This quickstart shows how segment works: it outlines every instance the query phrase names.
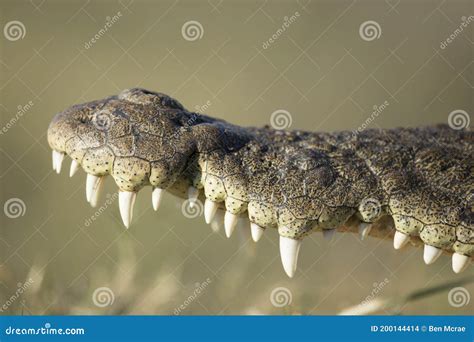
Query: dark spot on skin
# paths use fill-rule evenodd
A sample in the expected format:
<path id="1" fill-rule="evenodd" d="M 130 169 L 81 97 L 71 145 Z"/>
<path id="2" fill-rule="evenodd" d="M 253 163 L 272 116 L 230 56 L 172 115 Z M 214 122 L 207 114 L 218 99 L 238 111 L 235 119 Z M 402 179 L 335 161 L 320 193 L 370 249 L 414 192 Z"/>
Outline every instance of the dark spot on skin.
<path id="1" fill-rule="evenodd" d="M 278 131 L 271 128 L 238 127 L 203 115 L 191 122 L 192 113 L 179 106 L 172 105 L 174 100 L 166 96 L 134 89 L 122 96 L 96 101 L 96 105 L 87 104 L 79 105 L 59 114 L 48 130 L 48 139 L 55 148 L 74 135 L 88 133 L 78 137 L 88 150 L 86 161 L 98 167 L 108 163 L 118 149 L 120 155 L 129 155 L 131 150 L 139 160 L 120 156 L 122 161 L 115 164 L 114 176 L 121 174 L 124 180 L 117 180 L 121 189 L 131 189 L 150 182 L 142 173 L 149 176 L 155 161 L 165 160 L 156 169 L 155 184 L 164 184 L 174 193 L 187 193 L 179 186 L 191 184 L 198 174 L 204 181 L 195 185 L 205 188 L 205 192 L 213 199 L 227 197 L 227 202 L 234 206 L 243 202 L 243 209 L 250 199 L 261 202 L 262 211 L 254 211 L 251 219 L 257 223 L 265 217 L 283 220 L 289 224 L 283 236 L 303 237 L 308 223 L 314 224 L 314 217 L 320 217 L 321 210 L 331 208 L 320 222 L 345 222 L 354 214 L 376 216 L 378 209 L 368 207 L 366 211 L 356 212 L 364 198 L 376 198 L 389 213 L 410 215 L 417 219 L 416 230 L 409 234 L 419 236 L 419 227 L 431 222 L 442 222 L 436 236 L 429 239 L 442 242 L 441 248 L 461 248 L 465 254 L 471 255 L 474 250 L 472 243 L 464 243 L 463 247 L 454 247 L 450 241 L 454 239 L 445 232 L 450 227 L 456 227 L 455 233 L 467 235 L 472 233 L 472 225 L 466 226 L 457 215 L 445 215 L 444 208 L 466 207 L 465 198 L 472 180 L 472 169 L 474 133 L 466 130 L 454 130 L 445 125 L 417 128 L 400 128 L 388 130 L 369 129 L 359 132 L 316 133 L 299 131 Z M 72 118 L 75 126 L 79 125 L 86 116 L 92 117 L 98 108 L 110 111 L 115 119 L 127 127 L 146 127 L 157 136 L 147 135 L 133 128 L 105 142 L 106 146 L 115 152 L 105 154 L 92 152 L 98 135 L 96 128 L 89 123 L 79 130 L 68 132 L 64 122 Z M 84 145 L 68 146 L 74 151 L 84 151 Z M 398 218 L 394 221 L 400 226 L 408 225 L 407 221 Z M 388 199 L 400 199 L 389 206 Z M 208 172 L 210 178 L 202 177 L 202 172 Z M 239 201 L 229 198 L 229 194 L 234 195 Z M 302 170 L 300 163 L 309 169 Z M 180 130 L 185 124 L 187 131 Z"/>

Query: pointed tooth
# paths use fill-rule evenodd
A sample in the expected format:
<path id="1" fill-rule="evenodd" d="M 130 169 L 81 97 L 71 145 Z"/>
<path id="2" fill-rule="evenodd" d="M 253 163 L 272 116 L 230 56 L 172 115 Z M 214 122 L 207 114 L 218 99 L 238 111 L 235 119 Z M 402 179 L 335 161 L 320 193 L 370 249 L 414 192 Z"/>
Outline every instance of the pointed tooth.
<path id="1" fill-rule="evenodd" d="M 79 167 L 79 163 L 75 160 L 73 159 L 71 163 L 69 175 L 71 177 L 73 177 L 76 172 L 78 171 Z"/>
<path id="2" fill-rule="evenodd" d="M 369 234 L 372 228 L 372 224 L 370 223 L 363 222 L 359 224 L 359 235 L 361 240 L 364 240 Z"/>
<path id="3" fill-rule="evenodd" d="M 219 209 L 218 209 L 212 221 L 211 222 L 210 226 L 213 232 L 217 233 L 218 232 L 221 230 L 224 220 L 224 211 Z"/>
<path id="4" fill-rule="evenodd" d="M 287 275 L 291 278 L 293 277 L 296 271 L 299 251 L 301 244 L 300 240 L 293 239 L 286 237 L 280 236 L 280 251 L 282 264 L 285 271 Z"/>
<path id="5" fill-rule="evenodd" d="M 197 199 L 199 195 L 199 190 L 193 186 L 190 186 L 188 189 L 188 196 L 190 208 L 193 208 Z"/>
<path id="6" fill-rule="evenodd" d="M 394 248 L 397 250 L 401 249 L 404 245 L 406 245 L 409 240 L 410 240 L 410 236 L 404 233 L 397 231 L 396 231 L 394 235 L 394 239 L 393 244 Z"/>
<path id="7" fill-rule="evenodd" d="M 94 185 L 91 191 L 93 191 L 92 192 L 90 196 L 90 204 L 92 207 L 96 207 L 100 194 L 101 194 L 104 182 L 105 176 L 100 176 L 102 177 L 97 177 L 97 180 Z"/>
<path id="8" fill-rule="evenodd" d="M 233 214 L 227 211 L 226 211 L 224 219 L 224 223 L 225 231 L 227 238 L 230 238 L 234 230 L 237 223 L 238 217 L 238 215 Z"/>
<path id="9" fill-rule="evenodd" d="M 468 266 L 470 257 L 457 253 L 453 253 L 452 258 L 452 267 L 454 272 L 458 274 L 459 273 L 463 272 L 467 267 Z"/>
<path id="10" fill-rule="evenodd" d="M 336 232 L 336 229 L 324 229 L 322 230 L 323 236 L 323 238 L 327 240 L 327 241 L 331 241 L 333 238 Z"/>
<path id="11" fill-rule="evenodd" d="M 157 211 L 160 205 L 163 193 L 163 190 L 159 188 L 154 188 L 152 194 L 152 205 L 154 210 Z"/>
<path id="12" fill-rule="evenodd" d="M 436 247 L 425 244 L 424 247 L 424 253 L 423 257 L 425 264 L 429 265 L 435 262 L 441 254 L 442 252 L 442 250 Z"/>
<path id="13" fill-rule="evenodd" d="M 251 222 L 250 226 L 251 230 L 251 235 L 254 242 L 258 242 L 262 236 L 264 232 L 264 228 L 263 228 L 256 224 L 252 222 Z"/>
<path id="14" fill-rule="evenodd" d="M 55 167 L 56 172 L 59 174 L 61 170 L 62 163 L 64 159 L 65 154 L 57 151 L 53 151 L 53 164 Z"/>
<path id="15" fill-rule="evenodd" d="M 94 191 L 94 188 L 96 188 L 98 183 L 100 179 L 100 177 L 94 175 L 88 174 L 87 173 L 86 184 L 86 196 L 87 202 L 91 202 L 92 195 Z"/>
<path id="16" fill-rule="evenodd" d="M 54 150 L 52 150 L 52 166 L 54 171 L 56 171 L 56 151 Z"/>
<path id="17" fill-rule="evenodd" d="M 218 204 L 208 199 L 206 199 L 204 207 L 204 213 L 205 221 L 207 224 L 211 223 L 212 220 L 215 214 L 218 207 Z"/>
<path id="18" fill-rule="evenodd" d="M 122 220 L 126 228 L 129 228 L 132 219 L 133 213 L 133 209 L 136 197 L 136 192 L 123 191 L 119 191 L 119 207 Z"/>

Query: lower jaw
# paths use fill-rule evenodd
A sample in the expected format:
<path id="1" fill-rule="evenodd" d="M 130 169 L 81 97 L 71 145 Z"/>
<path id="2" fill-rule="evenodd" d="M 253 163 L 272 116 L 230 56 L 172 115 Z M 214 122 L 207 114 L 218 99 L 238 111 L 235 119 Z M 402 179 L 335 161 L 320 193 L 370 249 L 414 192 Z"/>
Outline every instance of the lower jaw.
<path id="1" fill-rule="evenodd" d="M 394 239 L 394 249 L 399 249 L 408 243 L 417 247 L 424 246 L 423 258 L 427 265 L 434 263 L 442 253 L 452 254 L 452 268 L 455 273 L 459 273 L 466 269 L 472 257 L 470 257 L 424 244 L 418 236 L 411 236 L 405 235 L 395 230 L 393 219 L 389 216 L 384 216 L 374 223 L 363 223 L 354 215 L 344 224 L 334 229 L 320 229 L 325 237 L 331 238 L 335 232 L 348 233 L 357 233 L 362 240 L 369 236 L 379 239 Z M 207 223 L 215 227 L 220 225 L 215 223 L 217 219 L 223 220 L 215 213 L 218 208 L 226 210 L 223 203 L 217 203 L 206 199 L 202 191 L 189 187 L 189 181 L 179 178 L 172 186 L 166 189 L 170 193 L 191 203 L 199 199 Z M 280 252 L 282 256 L 282 261 L 286 272 L 291 278 L 295 274 L 297 259 L 301 241 L 280 236 Z M 119 191 L 119 206 L 124 225 L 128 228 L 131 223 L 136 192 Z M 87 185 L 88 201 L 93 207 L 97 204 L 102 186 L 106 176 L 99 177 L 88 174 Z M 235 215 L 226 213 L 224 223 L 227 237 L 231 236 L 236 223 Z M 53 151 L 53 167 L 59 174 L 65 154 Z M 254 241 L 257 242 L 268 228 L 262 227 L 252 224 L 250 227 Z M 153 191 L 153 206 L 156 211 L 161 200 L 162 191 Z M 77 171 L 78 165 L 74 161 L 71 166 L 71 177 Z M 193 198 L 188 197 L 193 192 Z M 309 232 L 319 231 L 316 229 Z"/>

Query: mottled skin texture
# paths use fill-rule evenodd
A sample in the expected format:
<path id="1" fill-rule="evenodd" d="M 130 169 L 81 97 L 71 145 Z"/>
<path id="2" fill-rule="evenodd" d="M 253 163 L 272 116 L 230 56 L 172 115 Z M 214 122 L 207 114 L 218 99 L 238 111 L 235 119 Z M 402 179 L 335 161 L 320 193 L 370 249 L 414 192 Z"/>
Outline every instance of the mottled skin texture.
<path id="1" fill-rule="evenodd" d="M 216 119 L 188 111 L 177 101 L 164 94 L 138 89 L 129 89 L 117 96 L 74 106 L 55 116 L 48 130 L 48 140 L 51 147 L 77 160 L 86 172 L 95 175 L 112 175 L 121 191 L 137 191 L 148 185 L 165 189 L 178 196 L 185 197 L 187 188 L 192 185 L 201 190 L 209 200 L 222 203 L 226 210 L 236 214 L 247 214 L 251 221 L 265 228 L 278 228 L 279 235 L 299 239 L 315 230 L 339 228 L 346 230 L 360 222 L 377 222 L 371 232 L 374 237 L 393 237 L 394 228 L 430 245 L 469 256 L 474 256 L 474 134 L 466 130 L 455 130 L 445 126 L 405 129 L 377 130 L 373 129 L 360 132 L 316 133 L 301 131 L 282 131 L 269 128 L 244 128 Z"/>

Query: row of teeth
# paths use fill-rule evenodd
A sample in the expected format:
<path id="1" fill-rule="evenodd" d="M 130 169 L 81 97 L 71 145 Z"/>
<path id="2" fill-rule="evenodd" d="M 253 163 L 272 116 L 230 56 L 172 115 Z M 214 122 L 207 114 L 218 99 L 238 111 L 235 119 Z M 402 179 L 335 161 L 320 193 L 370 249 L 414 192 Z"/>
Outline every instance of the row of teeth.
<path id="1" fill-rule="evenodd" d="M 287 237 L 280 236 L 280 251 L 282 264 L 285 271 L 290 278 L 293 277 L 296 271 L 299 251 L 301 244 L 301 240 L 292 239 Z M 137 192 L 119 191 L 119 207 L 122 220 L 126 228 L 128 228 L 132 220 L 134 204 L 136 199 Z M 100 193 L 104 182 L 105 176 L 95 176 L 87 173 L 86 188 L 86 198 L 93 208 L 97 205 Z M 455 273 L 459 273 L 466 269 L 470 261 L 468 256 L 457 253 L 453 253 L 452 258 L 452 268 Z M 424 262 L 428 265 L 433 264 L 439 257 L 442 253 L 442 250 L 436 247 L 425 244 L 423 256 Z M 206 198 L 204 206 L 204 217 L 207 224 L 213 223 L 219 204 Z M 239 216 L 226 211 L 224 218 L 225 235 L 229 238 L 235 229 Z M 409 242 L 410 236 L 396 230 L 394 236 L 393 245 L 396 250 L 400 249 Z M 65 154 L 53 150 L 53 168 L 59 175 Z M 256 242 L 263 236 L 264 228 L 254 223 L 250 223 L 250 227 L 252 239 Z M 163 190 L 158 188 L 154 188 L 152 194 L 152 203 L 154 211 L 158 210 L 161 201 Z M 359 226 L 359 234 L 361 239 L 366 238 L 369 234 L 373 224 L 362 222 Z M 191 186 L 188 190 L 188 195 L 190 206 L 194 205 L 199 195 L 199 190 Z M 325 238 L 330 240 L 334 235 L 336 229 L 324 229 L 322 231 Z M 74 159 L 71 164 L 70 173 L 70 178 L 79 170 L 79 165 Z"/>

